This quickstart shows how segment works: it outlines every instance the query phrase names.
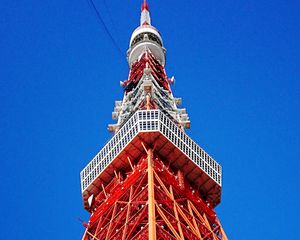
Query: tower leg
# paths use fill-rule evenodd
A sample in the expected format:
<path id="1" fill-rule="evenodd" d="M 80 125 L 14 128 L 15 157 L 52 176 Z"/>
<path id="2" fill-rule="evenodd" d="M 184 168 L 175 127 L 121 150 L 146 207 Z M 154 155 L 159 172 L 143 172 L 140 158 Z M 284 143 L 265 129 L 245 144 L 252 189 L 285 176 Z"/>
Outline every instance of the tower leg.
<path id="1" fill-rule="evenodd" d="M 148 220 L 149 226 L 148 231 L 149 235 L 149 240 L 156 240 L 156 227 L 155 208 L 154 188 L 154 182 L 153 163 L 153 151 L 152 149 L 148 149 L 147 153 L 148 167 Z"/>
<path id="2" fill-rule="evenodd" d="M 86 229 L 82 238 L 82 240 L 86 240 L 87 234 L 87 229 Z"/>

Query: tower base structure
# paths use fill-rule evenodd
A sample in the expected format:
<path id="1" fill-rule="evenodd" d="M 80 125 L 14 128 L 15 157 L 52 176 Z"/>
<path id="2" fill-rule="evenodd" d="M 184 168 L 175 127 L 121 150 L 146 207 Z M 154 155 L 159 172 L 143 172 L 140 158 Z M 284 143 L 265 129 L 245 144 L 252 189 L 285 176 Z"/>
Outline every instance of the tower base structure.
<path id="1" fill-rule="evenodd" d="M 212 207 L 203 200 L 199 192 L 194 190 L 183 174 L 179 169 L 172 169 L 168 161 L 161 159 L 154 148 L 145 146 L 141 141 L 145 153 L 138 159 L 133 162 L 128 156 L 128 164 L 132 167 L 125 175 L 115 172 L 115 176 L 107 186 L 102 185 L 102 189 L 94 200 L 92 214 L 89 222 L 86 226 L 86 230 L 82 239 L 85 240 L 112 240 L 149 239 L 153 240 L 160 239 L 165 239 L 218 240 L 227 240 L 226 235 Z"/>

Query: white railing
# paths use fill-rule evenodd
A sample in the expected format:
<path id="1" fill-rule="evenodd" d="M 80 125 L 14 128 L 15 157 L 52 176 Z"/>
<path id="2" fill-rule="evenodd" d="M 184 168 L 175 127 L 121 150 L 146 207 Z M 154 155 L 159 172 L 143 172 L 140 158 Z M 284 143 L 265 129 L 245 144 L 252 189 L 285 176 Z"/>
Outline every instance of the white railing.
<path id="1" fill-rule="evenodd" d="M 99 175 L 113 160 L 133 139 L 139 132 L 153 132 L 158 131 L 166 137 L 200 168 L 217 183 L 221 186 L 221 175 L 222 173 L 221 166 L 212 158 L 198 145 L 166 115 L 159 110 L 140 110 L 133 114 L 131 117 L 120 129 L 80 173 L 81 181 L 81 188 L 83 193 L 88 188 Z"/>

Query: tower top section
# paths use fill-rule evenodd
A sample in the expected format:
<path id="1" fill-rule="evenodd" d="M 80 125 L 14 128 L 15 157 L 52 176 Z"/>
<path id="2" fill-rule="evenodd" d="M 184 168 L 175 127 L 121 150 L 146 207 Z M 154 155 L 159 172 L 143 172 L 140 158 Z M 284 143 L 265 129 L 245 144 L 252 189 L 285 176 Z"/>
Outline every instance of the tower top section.
<path id="1" fill-rule="evenodd" d="M 141 14 L 140 23 L 141 27 L 143 25 L 151 25 L 151 21 L 150 16 L 148 3 L 144 0 L 144 2 L 142 3 L 141 10 Z"/>
<path id="2" fill-rule="evenodd" d="M 141 11 L 145 10 L 145 8 L 148 12 L 149 10 L 149 8 L 146 0 L 144 0 L 144 1 L 141 7 Z"/>
<path id="3" fill-rule="evenodd" d="M 127 52 L 127 57 L 130 68 L 134 62 L 135 63 L 143 53 L 146 50 L 150 50 L 157 60 L 159 61 L 162 66 L 165 66 L 166 60 L 166 51 L 163 46 L 163 42 L 161 36 L 159 32 L 156 28 L 151 25 L 151 21 L 148 3 L 144 0 L 141 6 L 140 26 L 135 29 L 131 36 L 130 41 L 129 48 Z"/>

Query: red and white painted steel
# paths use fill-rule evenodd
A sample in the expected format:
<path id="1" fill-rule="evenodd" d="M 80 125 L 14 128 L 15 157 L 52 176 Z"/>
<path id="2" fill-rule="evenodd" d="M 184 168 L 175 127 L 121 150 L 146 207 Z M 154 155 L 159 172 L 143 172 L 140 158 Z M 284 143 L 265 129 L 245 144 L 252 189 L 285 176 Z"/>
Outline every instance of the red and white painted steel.
<path id="1" fill-rule="evenodd" d="M 165 69 L 166 53 L 160 33 L 151 24 L 148 3 L 144 1 L 141 8 L 141 16 L 140 25 L 132 34 L 127 55 L 130 68 L 128 79 L 120 84 L 124 89 L 124 96 L 122 101 L 116 101 L 112 116 L 117 122 L 108 126 L 109 131 L 115 133 L 111 139 L 87 165 L 80 173 L 82 194 L 84 206 L 92 215 L 85 225 L 86 230 L 82 240 L 123 239 L 176 239 L 227 240 L 226 235 L 213 209 L 221 202 L 222 169 L 219 164 L 185 133 L 185 129 L 190 127 L 190 121 L 185 109 L 178 108 L 182 100 L 173 96 L 170 85 L 174 82 L 174 78 L 168 78 Z"/>

